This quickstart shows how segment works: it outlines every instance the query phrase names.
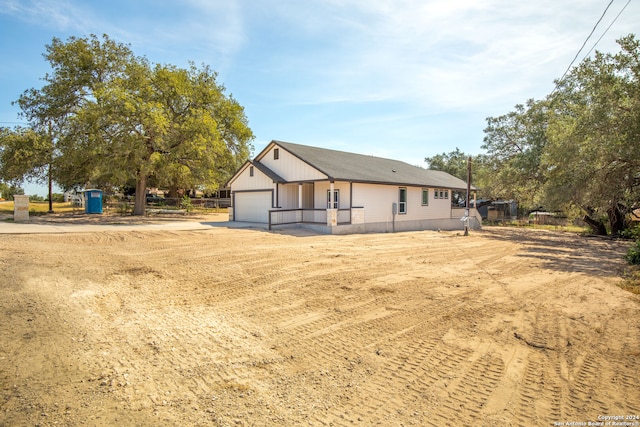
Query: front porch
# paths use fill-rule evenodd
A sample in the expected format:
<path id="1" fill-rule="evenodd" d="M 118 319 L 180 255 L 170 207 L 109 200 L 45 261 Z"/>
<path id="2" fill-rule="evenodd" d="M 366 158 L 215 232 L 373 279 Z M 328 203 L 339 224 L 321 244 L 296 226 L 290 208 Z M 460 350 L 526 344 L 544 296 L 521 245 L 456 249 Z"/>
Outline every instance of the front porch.
<path id="1" fill-rule="evenodd" d="M 268 229 L 271 230 L 275 227 L 292 227 L 309 229 L 324 234 L 337 234 L 370 233 L 429 230 L 464 230 L 464 224 L 463 218 L 467 210 L 463 208 L 452 208 L 450 218 L 410 220 L 397 220 L 366 223 L 365 218 L 365 208 L 358 207 L 347 209 L 273 209 L 269 211 Z M 477 209 L 471 208 L 469 212 L 469 227 L 473 230 L 481 230 L 481 217 Z"/>
<path id="2" fill-rule="evenodd" d="M 268 227 L 270 231 L 274 225 L 309 224 L 324 225 L 328 227 L 334 226 L 354 224 L 364 222 L 359 219 L 364 217 L 360 214 L 364 212 L 364 208 L 336 209 L 307 209 L 300 208 L 296 209 L 274 209 L 269 211 L 269 218 Z"/>

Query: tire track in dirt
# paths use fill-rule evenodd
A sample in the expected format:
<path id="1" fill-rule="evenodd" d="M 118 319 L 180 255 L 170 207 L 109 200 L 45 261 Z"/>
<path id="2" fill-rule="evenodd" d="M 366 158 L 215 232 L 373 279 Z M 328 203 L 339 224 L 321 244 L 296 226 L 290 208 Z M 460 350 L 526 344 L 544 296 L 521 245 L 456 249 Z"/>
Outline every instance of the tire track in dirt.
<path id="1" fill-rule="evenodd" d="M 566 391 L 562 381 L 562 368 L 563 362 L 560 354 L 565 344 L 561 342 L 560 330 L 556 316 L 539 308 L 535 308 L 535 315 L 532 323 L 533 333 L 530 338 L 525 335 L 516 336 L 521 345 L 529 347 L 525 371 L 522 378 L 520 395 L 516 402 L 515 415 L 515 422 L 522 426 L 533 425 L 551 425 L 565 419 L 563 411 L 563 403 L 566 398 Z M 542 396 L 552 396 L 552 399 L 546 399 Z M 527 296 L 532 294 L 528 291 Z"/>
<path id="2" fill-rule="evenodd" d="M 250 333 L 251 327 L 234 323 L 206 310 L 198 310 L 187 312 L 180 308 L 171 307 L 164 310 L 152 310 L 137 314 L 129 322 L 105 331 L 105 337 L 111 337 L 110 341 L 97 349 L 96 359 L 101 361 L 102 377 L 111 392 L 124 402 L 140 409 L 148 409 L 165 416 L 177 407 L 209 408 L 212 413 L 216 412 L 234 396 L 262 393 L 270 387 L 261 385 L 269 380 L 270 367 L 283 363 L 283 357 L 264 348 L 259 335 Z M 236 355 L 230 361 L 228 354 Z M 170 418 L 179 423 L 179 418 Z M 248 345 L 253 351 L 247 351 Z"/>
<path id="3" fill-rule="evenodd" d="M 595 419 L 598 414 L 609 414 L 607 404 L 598 397 L 597 389 L 602 379 L 600 373 L 600 364 L 592 355 L 587 355 L 580 367 L 574 379 L 571 383 L 571 388 L 569 394 L 568 405 L 573 411 L 572 415 L 584 417 L 589 415 L 593 415 L 588 419 Z"/>
<path id="4" fill-rule="evenodd" d="M 336 425 L 347 425 L 364 421 L 375 424 L 387 424 L 396 418 L 399 407 L 416 419 L 423 419 L 429 411 L 424 404 L 424 399 L 431 391 L 432 386 L 443 378 L 452 377 L 472 351 L 467 349 L 450 346 L 443 342 L 443 337 L 448 330 L 443 319 L 456 316 L 456 310 L 466 311 L 465 305 L 454 298 L 439 301 L 437 307 L 431 306 L 391 313 L 385 316 L 351 325 L 322 334 L 317 333 L 302 342 L 295 343 L 296 347 L 322 350 L 305 357 L 305 365 L 312 359 L 315 366 L 331 366 L 337 357 L 344 355 L 345 359 L 357 356 L 366 360 L 378 355 L 375 361 L 377 369 L 358 383 L 358 393 L 348 393 L 349 399 L 341 408 L 333 408 L 316 419 Z M 400 384 L 404 384 L 402 395 L 399 399 L 388 392 Z M 394 350 L 399 342 L 403 342 L 403 351 Z M 370 343 L 359 349 L 357 343 Z M 442 316 L 429 315 L 435 313 L 448 313 Z M 417 324 L 414 319 L 422 319 Z"/>
<path id="5" fill-rule="evenodd" d="M 334 407 L 319 416 L 315 421 L 336 425 L 357 425 L 365 422 L 370 425 L 390 425 L 397 417 L 399 412 L 407 414 L 413 419 L 422 423 L 429 412 L 426 407 L 433 384 L 455 371 L 463 362 L 468 353 L 446 345 L 441 340 L 444 331 L 434 332 L 427 339 L 417 340 L 401 352 L 381 362 L 381 366 L 368 378 L 358 385 L 357 392 L 352 394 L 349 400 L 340 407 Z M 398 390 L 391 394 L 390 389 Z"/>
<path id="6" fill-rule="evenodd" d="M 545 243 L 543 234 L 518 243 L 513 233 L 463 239 L 444 233 L 403 233 L 388 235 L 295 237 L 268 233 L 213 230 L 200 232 L 115 233 L 111 236 L 49 236 L 40 240 L 31 236 L 7 246 L 14 255 L 2 257 L 2 267 L 25 261 L 32 280 L 29 295 L 41 311 L 52 310 L 51 329 L 33 329 L 48 343 L 57 335 L 62 340 L 49 353 L 60 360 L 75 358 L 71 387 L 47 370 L 40 386 L 24 391 L 0 388 L 11 404 L 0 420 L 31 424 L 43 421 L 39 411 L 48 412 L 47 422 L 71 425 L 80 419 L 132 425 L 494 425 L 551 425 L 555 421 L 587 421 L 578 410 L 634 413 L 640 398 L 637 386 L 640 323 L 615 318 L 637 319 L 638 306 L 624 301 L 607 277 L 588 275 L 600 270 L 584 267 L 589 251 L 577 255 L 565 249 L 553 253 L 566 259 L 556 263 L 540 251 L 548 245 L 558 245 L 562 238 Z M 6 292 L 23 292 L 18 281 L 2 289 L 0 316 L 18 318 L 10 313 L 27 299 L 13 300 Z M 86 408 L 67 403 L 59 410 L 45 397 L 50 390 L 66 390 L 60 402 L 85 402 Z M 23 346 L 9 351 L 0 346 L 0 355 L 14 369 Z M 24 363 L 43 361 L 43 370 L 61 368 L 36 353 L 27 356 Z M 0 382 L 11 381 L 11 369 L 0 368 Z M 56 245 L 55 253 L 43 254 L 38 245 Z M 73 353 L 61 342 L 74 339 Z M 44 266 L 37 269 L 34 254 L 38 253 Z M 78 262 L 79 252 L 90 262 Z M 0 334 L 4 343 L 10 343 L 9 336 Z M 27 419 L 20 411 L 30 409 Z M 617 305 L 627 311 L 615 313 Z"/>
<path id="7" fill-rule="evenodd" d="M 446 398 L 441 402 L 438 410 L 433 413 L 429 420 L 430 425 L 436 426 L 447 425 L 472 425 L 485 416 L 484 409 L 502 376 L 504 371 L 504 366 L 501 358 L 490 354 L 485 354 L 471 364 L 462 365 L 464 369 L 461 376 L 451 386 L 451 390 Z"/>

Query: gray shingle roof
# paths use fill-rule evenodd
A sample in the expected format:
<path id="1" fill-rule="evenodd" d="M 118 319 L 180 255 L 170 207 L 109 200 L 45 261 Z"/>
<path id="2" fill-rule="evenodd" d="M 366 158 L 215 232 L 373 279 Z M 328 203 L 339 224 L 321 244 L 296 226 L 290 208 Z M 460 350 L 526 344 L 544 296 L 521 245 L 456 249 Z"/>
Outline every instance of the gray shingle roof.
<path id="1" fill-rule="evenodd" d="M 273 182 L 283 183 L 287 181 L 281 177 L 270 169 L 261 163 L 259 162 L 250 162 L 251 165 L 253 165 L 259 170 L 267 176 L 272 179 Z"/>
<path id="2" fill-rule="evenodd" d="M 466 182 L 445 172 L 420 168 L 401 161 L 303 145 L 273 140 L 272 144 L 276 144 L 325 174 L 332 180 L 414 186 L 424 186 L 466 190 Z"/>

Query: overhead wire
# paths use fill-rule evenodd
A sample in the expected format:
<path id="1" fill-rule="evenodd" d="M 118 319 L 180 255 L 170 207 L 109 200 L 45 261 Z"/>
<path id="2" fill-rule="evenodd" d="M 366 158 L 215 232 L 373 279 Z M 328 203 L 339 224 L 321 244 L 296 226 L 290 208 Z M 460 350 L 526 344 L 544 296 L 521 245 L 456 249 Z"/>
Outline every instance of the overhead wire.
<path id="1" fill-rule="evenodd" d="M 609 8 L 615 0 L 611 0 L 598 20 L 580 48 L 571 62 L 559 80 L 561 81 L 567 74 L 578 57 L 595 31 L 597 27 L 600 23 L 606 14 Z"/>
<path id="2" fill-rule="evenodd" d="M 628 0 L 624 7 L 621 10 L 618 14 L 613 20 L 603 33 L 598 39 L 588 52 L 586 53 L 585 58 L 588 57 L 593 50 L 596 46 L 602 39 L 617 20 L 621 15 L 629 4 L 630 4 L 631 0 Z"/>
<path id="3" fill-rule="evenodd" d="M 582 51 L 600 23 L 606 14 L 612 4 L 615 0 L 611 0 L 589 34 L 571 62 L 563 74 L 561 78 L 556 81 L 556 85 L 550 95 L 554 95 L 559 86 L 560 83 L 568 73 L 576 60 L 579 56 L 581 51 Z M 586 52 L 585 58 L 589 56 L 589 55 L 606 34 L 613 25 L 621 15 L 630 3 L 632 0 L 628 0 L 627 2 L 609 25 L 587 53 Z"/>

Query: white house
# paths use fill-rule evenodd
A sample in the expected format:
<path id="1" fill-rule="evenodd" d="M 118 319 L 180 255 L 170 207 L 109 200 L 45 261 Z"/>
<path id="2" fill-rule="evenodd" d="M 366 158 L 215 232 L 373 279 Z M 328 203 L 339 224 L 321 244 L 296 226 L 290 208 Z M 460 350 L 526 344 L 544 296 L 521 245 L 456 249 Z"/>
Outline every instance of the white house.
<path id="1" fill-rule="evenodd" d="M 454 195 L 467 190 L 467 183 L 442 171 L 424 169 L 399 161 L 278 141 L 273 141 L 251 161 L 247 161 L 226 184 L 231 190 L 230 220 L 263 223 L 272 227 L 285 225 L 309 228 L 329 234 L 402 231 L 432 229 L 456 230 L 464 228 L 465 207 L 454 202 Z M 481 218 L 476 209 L 470 209 L 469 224 L 471 228 L 480 228 Z"/>

